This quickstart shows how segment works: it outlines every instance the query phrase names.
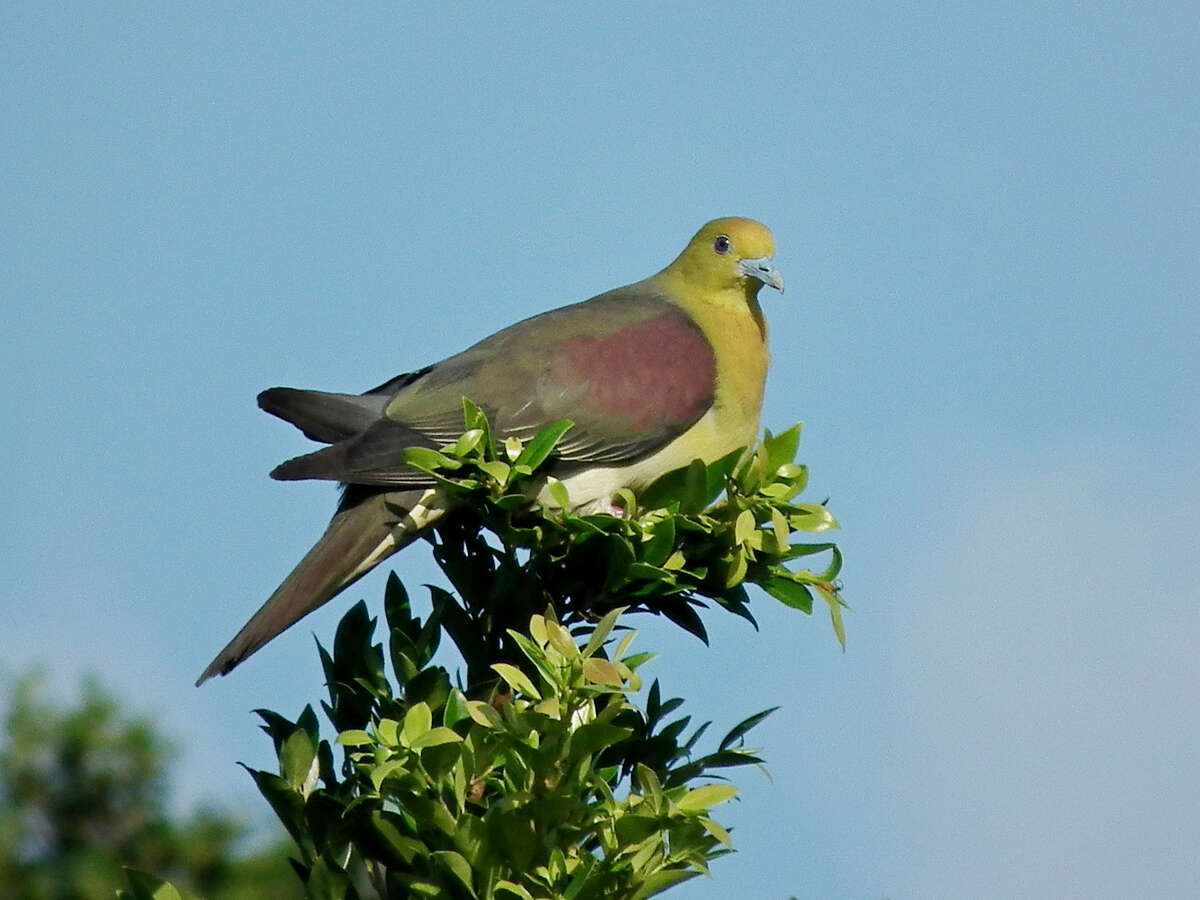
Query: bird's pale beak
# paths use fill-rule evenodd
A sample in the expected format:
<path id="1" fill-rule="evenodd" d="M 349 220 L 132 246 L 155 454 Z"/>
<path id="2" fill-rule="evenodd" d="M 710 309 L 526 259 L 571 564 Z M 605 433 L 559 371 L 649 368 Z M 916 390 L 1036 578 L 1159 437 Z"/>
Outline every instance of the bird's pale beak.
<path id="1" fill-rule="evenodd" d="M 782 293 L 784 289 L 784 280 L 782 275 L 774 266 L 774 260 L 770 257 L 762 257 L 760 258 L 749 258 L 741 260 L 740 267 L 744 274 L 758 280 L 764 284 L 777 290 Z"/>

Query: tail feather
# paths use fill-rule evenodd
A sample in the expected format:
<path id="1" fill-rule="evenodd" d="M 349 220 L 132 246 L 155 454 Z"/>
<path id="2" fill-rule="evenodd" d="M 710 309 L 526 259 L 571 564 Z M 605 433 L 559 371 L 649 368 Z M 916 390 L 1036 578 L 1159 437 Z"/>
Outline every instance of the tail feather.
<path id="1" fill-rule="evenodd" d="M 381 417 L 389 398 L 382 395 L 353 395 L 278 387 L 262 391 L 257 398 L 260 408 L 298 427 L 310 439 L 326 443 L 336 443 L 360 433 Z"/>
<path id="2" fill-rule="evenodd" d="M 446 509 L 440 492 L 430 490 L 380 493 L 337 513 L 322 537 L 263 605 L 204 671 L 196 683 L 197 687 L 213 675 L 225 675 L 242 661 L 304 616 L 321 606 L 363 576 L 380 562 L 418 537 L 422 530 L 442 516 Z"/>

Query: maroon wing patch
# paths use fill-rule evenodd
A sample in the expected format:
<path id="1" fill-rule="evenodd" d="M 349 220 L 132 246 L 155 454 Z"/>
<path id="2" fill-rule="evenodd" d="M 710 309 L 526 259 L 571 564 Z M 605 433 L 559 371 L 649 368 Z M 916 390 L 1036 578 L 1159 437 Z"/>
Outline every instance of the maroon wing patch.
<path id="1" fill-rule="evenodd" d="M 639 432 L 690 424 L 702 416 L 713 402 L 717 363 L 712 346 L 695 323 L 682 312 L 673 310 L 600 338 L 584 336 L 569 339 L 560 346 L 552 362 L 551 377 L 560 384 L 587 384 L 580 401 L 586 412 Z"/>

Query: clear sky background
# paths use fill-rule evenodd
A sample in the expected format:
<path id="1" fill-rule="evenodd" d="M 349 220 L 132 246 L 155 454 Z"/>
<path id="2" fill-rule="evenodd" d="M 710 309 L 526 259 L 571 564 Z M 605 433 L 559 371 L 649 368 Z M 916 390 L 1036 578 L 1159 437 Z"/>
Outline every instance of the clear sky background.
<path id="1" fill-rule="evenodd" d="M 326 4 L 90 4 L 10 6 L 0 36 L 0 479 L 8 523 L 0 532 L 0 624 L 6 668 L 47 661 L 64 694 L 90 670 L 183 741 L 177 802 L 210 797 L 257 821 L 270 816 L 237 761 L 270 765 L 270 746 L 249 711 L 262 705 L 292 715 L 324 693 L 311 635 L 325 639 L 354 598 L 380 612 L 384 568 L 223 679 L 195 690 L 192 680 L 320 533 L 336 498 L 328 484 L 272 484 L 268 469 L 307 446 L 301 434 L 255 409 L 255 392 L 274 384 L 356 391 L 445 356 L 515 320 L 646 276 L 669 262 L 701 223 L 720 214 L 757 217 L 775 230 L 787 295 L 764 294 L 774 353 L 763 424 L 779 430 L 801 419 L 814 499 L 827 497 L 843 524 L 849 648 L 839 651 L 828 624 L 755 596 L 760 632 L 729 616 L 710 616 L 712 648 L 647 621 L 639 645 L 663 654 L 650 670 L 718 730 L 768 705 L 784 706 L 756 732 L 775 781 L 743 773 L 744 801 L 727 808 L 739 851 L 672 898 L 1194 897 L 1200 895 L 1200 593 L 1196 571 L 1200 539 L 1200 6 L 1188 3 L 1000 4 L 544 4 L 330 9 Z M 420 545 L 393 560 L 415 592 L 437 573 Z"/>

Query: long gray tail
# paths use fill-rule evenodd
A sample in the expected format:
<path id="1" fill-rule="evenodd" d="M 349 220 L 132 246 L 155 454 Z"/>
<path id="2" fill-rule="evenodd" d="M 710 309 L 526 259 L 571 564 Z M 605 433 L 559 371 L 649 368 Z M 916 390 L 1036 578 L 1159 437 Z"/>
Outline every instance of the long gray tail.
<path id="1" fill-rule="evenodd" d="M 446 510 L 437 491 L 399 491 L 375 495 L 335 515 L 324 534 L 264 604 L 208 666 L 196 682 L 197 687 L 213 675 L 224 675 L 280 633 L 351 585 L 383 560 L 417 538 L 424 528 L 436 521 Z"/>

